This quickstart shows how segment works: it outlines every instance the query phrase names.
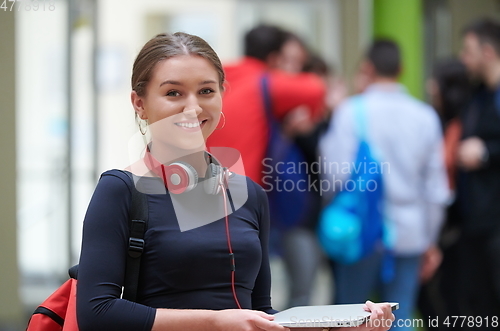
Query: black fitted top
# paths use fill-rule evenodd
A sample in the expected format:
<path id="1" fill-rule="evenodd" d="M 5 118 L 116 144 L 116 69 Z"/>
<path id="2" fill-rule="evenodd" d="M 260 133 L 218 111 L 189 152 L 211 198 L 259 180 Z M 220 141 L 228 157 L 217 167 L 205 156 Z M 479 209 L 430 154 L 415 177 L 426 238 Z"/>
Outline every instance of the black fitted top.
<path id="1" fill-rule="evenodd" d="M 156 308 L 193 309 L 211 309 L 216 310 L 237 308 L 231 288 L 231 270 L 224 218 L 187 230 L 181 230 L 174 207 L 176 197 L 165 192 L 163 183 L 155 177 L 141 177 L 143 186 L 157 188 L 162 185 L 164 193 L 148 190 L 149 225 L 145 237 L 145 249 L 142 257 L 137 303 L 120 299 L 123 283 L 129 234 L 128 225 L 128 213 L 131 201 L 131 180 L 125 172 L 113 170 L 103 173 L 92 198 L 85 217 L 77 289 L 77 317 L 81 331 L 92 330 L 148 331 L 152 328 Z M 268 255 L 269 217 L 267 197 L 263 189 L 247 177 L 231 174 L 229 181 L 230 193 L 247 190 L 247 199 L 240 199 L 239 208 L 229 216 L 230 237 L 236 265 L 235 280 L 236 293 L 242 308 L 274 313 L 270 300 L 270 271 Z M 203 206 L 198 204 L 192 208 L 204 213 Z M 222 195 L 210 196 L 222 203 Z"/>

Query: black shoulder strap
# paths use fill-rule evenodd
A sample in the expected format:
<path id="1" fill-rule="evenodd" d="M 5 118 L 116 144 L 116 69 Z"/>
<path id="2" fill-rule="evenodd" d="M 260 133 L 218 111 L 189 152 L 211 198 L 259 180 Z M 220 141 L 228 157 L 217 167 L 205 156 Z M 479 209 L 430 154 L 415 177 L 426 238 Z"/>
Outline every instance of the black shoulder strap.
<path id="1" fill-rule="evenodd" d="M 127 172 L 131 182 L 130 188 L 132 193 L 131 204 L 129 212 L 129 226 L 130 234 L 127 254 L 126 269 L 123 298 L 132 301 L 136 301 L 139 280 L 141 257 L 145 244 L 144 239 L 146 231 L 148 227 L 148 204 L 146 194 L 139 192 L 134 184 L 133 175 Z"/>
<path id="2" fill-rule="evenodd" d="M 130 210 L 129 211 L 129 241 L 127 253 L 126 270 L 125 277 L 123 298 L 132 301 L 136 301 L 139 279 L 141 257 L 145 244 L 144 239 L 148 226 L 148 209 L 147 196 L 137 190 L 131 173 L 123 172 L 129 177 L 130 181 L 127 183 L 132 193 Z M 77 279 L 78 273 L 78 264 L 69 269 L 69 274 L 71 278 Z"/>

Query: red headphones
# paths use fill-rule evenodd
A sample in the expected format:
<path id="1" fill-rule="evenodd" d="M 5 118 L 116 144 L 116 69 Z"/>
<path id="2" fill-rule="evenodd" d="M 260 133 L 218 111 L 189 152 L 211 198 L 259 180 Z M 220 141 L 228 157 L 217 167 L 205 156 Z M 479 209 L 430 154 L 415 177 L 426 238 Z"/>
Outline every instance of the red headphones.
<path id="1" fill-rule="evenodd" d="M 179 194 L 191 191 L 197 186 L 199 178 L 198 174 L 194 168 L 190 164 L 180 161 L 174 162 L 166 166 L 161 163 L 152 156 L 148 147 L 144 157 L 144 161 L 146 165 L 154 174 L 163 179 L 165 185 L 170 193 Z M 207 152 L 204 153 L 208 164 L 207 169 L 203 183 L 204 189 L 207 194 L 216 195 L 220 193 L 222 187 L 227 189 L 228 185 L 228 176 L 229 172 L 227 168 L 222 167 L 220 163 L 214 156 Z"/>

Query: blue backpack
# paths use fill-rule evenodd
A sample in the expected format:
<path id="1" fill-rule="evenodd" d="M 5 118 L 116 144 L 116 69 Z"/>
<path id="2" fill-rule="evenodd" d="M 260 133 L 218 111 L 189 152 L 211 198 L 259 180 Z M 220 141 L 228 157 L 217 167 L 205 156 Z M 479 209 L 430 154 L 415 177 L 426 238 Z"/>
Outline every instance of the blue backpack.
<path id="1" fill-rule="evenodd" d="M 383 244 L 390 252 L 391 242 L 384 222 L 384 186 L 382 172 L 379 161 L 374 157 L 366 136 L 366 118 L 364 100 L 360 95 L 352 98 L 359 142 L 356 158 L 352 166 L 351 176 L 341 190 L 323 210 L 320 215 L 318 230 L 319 241 L 327 255 L 336 262 L 347 264 L 355 263 L 372 253 L 378 245 Z M 383 271 L 386 279 L 391 277 L 392 269 L 386 262 Z M 385 260 L 390 263 L 390 258 Z"/>

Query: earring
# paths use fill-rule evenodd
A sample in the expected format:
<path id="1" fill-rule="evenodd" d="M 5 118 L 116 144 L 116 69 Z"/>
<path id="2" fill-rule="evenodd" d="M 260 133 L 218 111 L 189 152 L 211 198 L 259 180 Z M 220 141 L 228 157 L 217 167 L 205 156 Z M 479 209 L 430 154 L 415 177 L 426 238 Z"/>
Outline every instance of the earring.
<path id="1" fill-rule="evenodd" d="M 142 120 L 142 119 L 138 121 L 139 130 L 143 136 L 147 133 L 148 125 L 148 124 L 147 120 Z M 144 130 L 141 124 L 143 122 L 147 123 L 146 124 Z"/>
<path id="2" fill-rule="evenodd" d="M 224 128 L 226 123 L 226 120 L 225 115 L 222 111 L 221 114 L 224 120 L 223 125 L 221 128 L 215 128 L 215 130 L 220 130 Z"/>

